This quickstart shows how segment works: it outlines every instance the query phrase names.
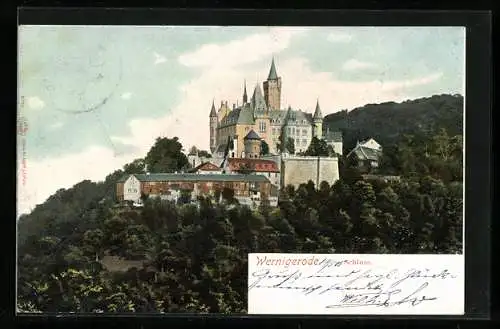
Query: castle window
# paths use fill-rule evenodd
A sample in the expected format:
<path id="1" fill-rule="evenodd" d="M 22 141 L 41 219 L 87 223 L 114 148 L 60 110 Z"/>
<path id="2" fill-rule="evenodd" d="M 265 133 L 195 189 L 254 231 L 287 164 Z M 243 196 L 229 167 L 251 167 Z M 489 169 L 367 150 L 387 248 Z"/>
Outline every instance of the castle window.
<path id="1" fill-rule="evenodd" d="M 259 124 L 259 129 L 261 133 L 266 132 L 266 123 L 261 121 Z"/>
<path id="2" fill-rule="evenodd" d="M 305 136 L 307 136 L 307 130 L 305 129 L 302 130 L 302 135 Z"/>

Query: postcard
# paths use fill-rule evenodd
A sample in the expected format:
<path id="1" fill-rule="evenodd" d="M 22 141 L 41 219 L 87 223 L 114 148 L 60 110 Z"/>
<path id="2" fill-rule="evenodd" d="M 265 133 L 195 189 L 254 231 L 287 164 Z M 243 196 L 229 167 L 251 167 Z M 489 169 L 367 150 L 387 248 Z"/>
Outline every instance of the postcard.
<path id="1" fill-rule="evenodd" d="M 465 28 L 457 26 L 415 27 L 350 26 L 340 27 L 245 26 L 19 25 L 17 228 L 17 313 L 76 313 L 365 314 L 462 314 L 464 310 L 464 164 Z"/>

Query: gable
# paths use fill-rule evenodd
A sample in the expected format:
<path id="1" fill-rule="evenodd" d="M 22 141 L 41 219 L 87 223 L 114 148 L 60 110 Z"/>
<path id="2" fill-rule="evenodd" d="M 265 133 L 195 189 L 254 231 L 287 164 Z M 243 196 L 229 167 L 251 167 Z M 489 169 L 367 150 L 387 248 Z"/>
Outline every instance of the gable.
<path id="1" fill-rule="evenodd" d="M 222 169 L 218 166 L 212 163 L 208 162 L 202 164 L 197 167 L 196 166 L 196 170 L 205 171 L 219 171 Z"/>
<path id="2" fill-rule="evenodd" d="M 363 147 L 372 148 L 380 148 L 380 144 L 376 142 L 373 138 L 371 138 L 359 144 L 362 145 Z"/>
<path id="3" fill-rule="evenodd" d="M 127 185 L 133 185 L 131 186 L 139 185 L 140 183 L 138 179 L 133 175 L 131 175 L 125 180 L 124 184 Z"/>

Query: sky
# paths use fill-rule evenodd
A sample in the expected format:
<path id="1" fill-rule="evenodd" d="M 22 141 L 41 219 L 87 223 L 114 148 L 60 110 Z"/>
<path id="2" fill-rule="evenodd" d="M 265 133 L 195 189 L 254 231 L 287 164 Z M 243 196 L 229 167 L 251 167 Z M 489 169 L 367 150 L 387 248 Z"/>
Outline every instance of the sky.
<path id="1" fill-rule="evenodd" d="M 136 158 L 144 157 L 157 137 L 178 137 L 186 150 L 193 146 L 209 150 L 208 117 L 212 103 L 241 104 L 244 81 L 250 96 L 256 84 L 267 78 L 273 56 L 278 74 L 282 79 L 282 106 L 313 112 L 318 99 L 324 115 L 369 104 L 391 101 L 396 102 L 446 93 L 465 95 L 465 30 L 461 27 L 234 27 L 200 26 L 19 26 L 18 57 L 18 119 L 28 124 L 26 133 L 18 136 L 18 214 L 27 213 L 61 188 L 68 188 L 85 179 L 101 181 L 109 174 Z"/>

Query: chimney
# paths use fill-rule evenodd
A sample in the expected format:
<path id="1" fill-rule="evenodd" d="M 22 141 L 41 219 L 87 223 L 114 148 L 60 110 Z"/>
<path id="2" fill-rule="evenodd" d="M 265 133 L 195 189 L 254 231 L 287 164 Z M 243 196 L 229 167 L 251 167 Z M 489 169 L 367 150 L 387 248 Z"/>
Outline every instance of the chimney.
<path id="1" fill-rule="evenodd" d="M 236 107 L 236 106 L 233 102 L 233 107 L 232 105 L 233 109 L 233 111 Z"/>

